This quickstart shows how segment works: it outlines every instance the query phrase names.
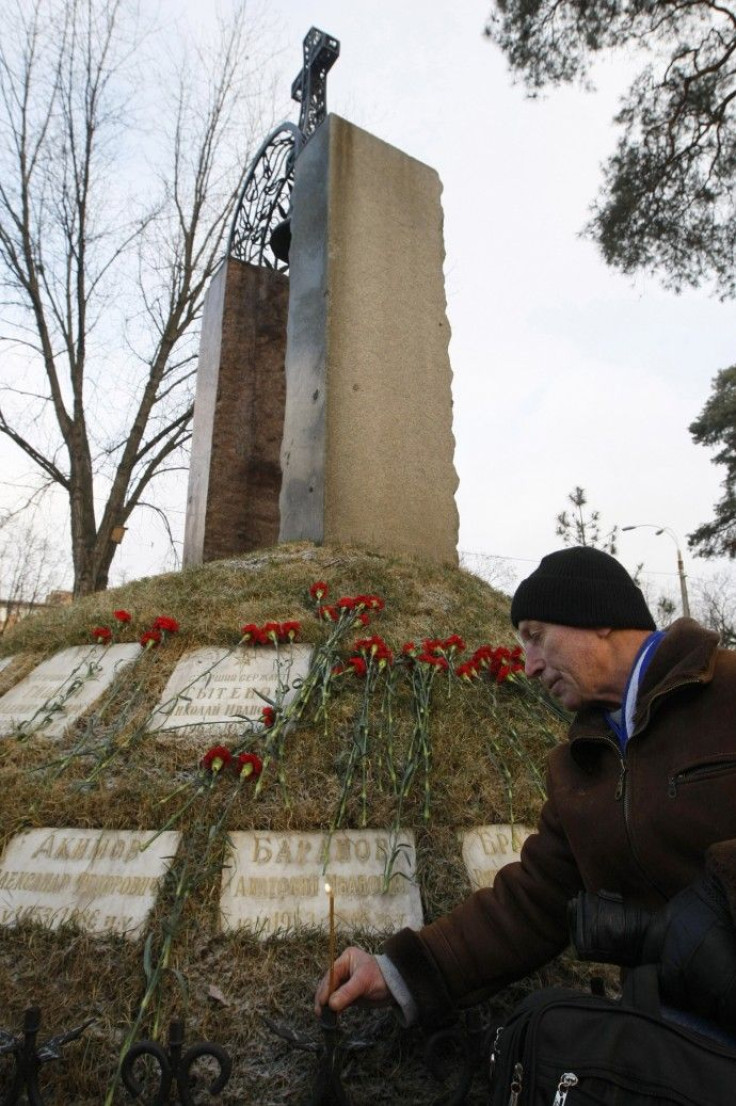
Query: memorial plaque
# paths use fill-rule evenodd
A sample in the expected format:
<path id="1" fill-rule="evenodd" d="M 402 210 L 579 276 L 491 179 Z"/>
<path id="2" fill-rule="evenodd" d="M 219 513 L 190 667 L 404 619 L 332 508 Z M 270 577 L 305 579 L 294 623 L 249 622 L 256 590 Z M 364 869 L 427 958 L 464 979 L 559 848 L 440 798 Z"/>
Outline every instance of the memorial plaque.
<path id="1" fill-rule="evenodd" d="M 469 876 L 472 890 L 492 886 L 498 871 L 508 863 L 518 860 L 524 841 L 534 831 L 531 827 L 520 824 L 496 824 L 460 832 L 463 859 Z"/>
<path id="2" fill-rule="evenodd" d="M 286 645 L 278 649 L 271 647 L 240 647 L 235 651 L 210 647 L 202 648 L 187 654 L 179 661 L 166 686 L 160 702 L 149 723 L 149 729 L 188 731 L 192 737 L 223 740 L 243 733 L 244 719 L 260 723 L 263 708 L 270 703 L 288 704 L 296 695 L 299 681 L 305 677 L 310 664 L 312 649 L 305 645 Z"/>
<path id="3" fill-rule="evenodd" d="M 180 834 L 169 830 L 155 837 L 152 831 L 122 831 L 91 829 L 44 829 L 28 830 L 11 839 L 0 863 L 0 925 L 10 926 L 29 919 L 54 930 L 66 923 L 74 923 L 84 930 L 96 933 L 115 932 L 132 939 L 139 935 L 154 904 L 160 883 L 176 852 Z"/>
<path id="4" fill-rule="evenodd" d="M 40 732 L 44 736 L 57 737 L 91 705 L 111 683 L 117 673 L 139 656 L 142 647 L 137 643 L 126 644 L 81 646 L 67 648 L 40 664 L 0 699 L 0 736 L 6 736 L 20 727 L 28 733 Z"/>
<path id="5" fill-rule="evenodd" d="M 403 926 L 420 927 L 423 922 L 420 894 L 415 878 L 415 850 L 412 832 L 400 833 L 387 891 L 384 891 L 386 862 L 393 841 L 386 831 L 340 831 L 333 834 L 273 832 L 231 832 L 232 848 L 223 877 L 221 911 L 223 931 L 251 928 L 261 939 L 300 926 L 327 928 L 329 903 L 324 884 L 329 884 L 334 893 L 336 928 L 349 932 L 359 928 L 392 931 Z"/>

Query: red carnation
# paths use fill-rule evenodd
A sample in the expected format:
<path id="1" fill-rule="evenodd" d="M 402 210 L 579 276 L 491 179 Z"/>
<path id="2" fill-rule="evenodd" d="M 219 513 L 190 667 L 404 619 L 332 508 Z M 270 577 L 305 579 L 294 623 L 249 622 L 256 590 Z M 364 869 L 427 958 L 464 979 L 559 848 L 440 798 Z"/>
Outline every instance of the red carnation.
<path id="1" fill-rule="evenodd" d="M 161 634 L 156 630 L 150 630 L 143 633 L 140 639 L 140 644 L 145 648 L 151 648 L 161 643 Z"/>
<path id="2" fill-rule="evenodd" d="M 380 596 L 373 594 L 366 596 L 368 606 L 373 610 L 383 610 L 385 606 L 385 602 Z"/>
<path id="3" fill-rule="evenodd" d="M 275 708 L 271 706 L 267 706 L 262 709 L 261 716 L 264 727 L 269 728 L 273 726 L 275 722 L 276 714 Z"/>
<path id="4" fill-rule="evenodd" d="M 166 616 L 159 616 L 154 621 L 152 625 L 152 629 L 168 633 L 175 633 L 179 631 L 180 627 L 178 621 L 173 618 Z"/>
<path id="5" fill-rule="evenodd" d="M 258 778 L 261 774 L 263 767 L 263 762 L 256 754 L 250 753 L 241 753 L 235 759 L 233 766 L 240 779 L 254 778 Z"/>
<path id="6" fill-rule="evenodd" d="M 112 638 L 112 631 L 106 627 L 96 627 L 91 632 L 92 638 L 93 636 L 97 644 L 108 644 Z"/>
<path id="7" fill-rule="evenodd" d="M 265 641 L 270 641 L 275 644 L 279 640 L 281 627 L 279 623 L 271 621 L 264 624 L 261 629 L 261 633 Z"/>
<path id="8" fill-rule="evenodd" d="M 366 627 L 370 625 L 370 615 L 364 611 L 359 613 L 356 620 Z"/>
<path id="9" fill-rule="evenodd" d="M 417 661 L 425 663 L 429 665 L 433 665 L 443 670 L 447 670 L 449 668 L 449 664 L 446 658 L 430 652 L 424 652 L 419 654 L 416 658 Z"/>
<path id="10" fill-rule="evenodd" d="M 335 606 L 324 605 L 319 607 L 318 612 L 318 616 L 325 621 L 337 621 L 339 616 L 337 609 Z"/>
<path id="11" fill-rule="evenodd" d="M 493 657 L 493 651 L 489 645 L 483 645 L 478 648 L 473 655 L 472 660 L 480 667 L 488 667 Z"/>
<path id="12" fill-rule="evenodd" d="M 472 659 L 457 666 L 455 670 L 456 676 L 467 681 L 471 681 L 478 678 L 480 674 L 477 665 Z"/>
<path id="13" fill-rule="evenodd" d="M 320 600 L 326 597 L 329 591 L 328 586 L 324 581 L 317 581 L 311 585 L 309 592 L 312 598 L 316 600 Z"/>
<path id="14" fill-rule="evenodd" d="M 229 749 L 223 746 L 214 746 L 204 755 L 200 761 L 200 768 L 215 775 L 232 761 L 232 755 Z"/>
<path id="15" fill-rule="evenodd" d="M 301 631 L 301 624 L 297 621 L 288 621 L 281 624 L 279 632 L 280 639 L 284 641 L 294 641 Z"/>
<path id="16" fill-rule="evenodd" d="M 337 607 L 342 609 L 353 610 L 356 605 L 356 600 L 351 597 L 341 597 L 337 602 Z"/>
<path id="17" fill-rule="evenodd" d="M 264 644 L 267 640 L 260 627 L 252 623 L 241 626 L 241 632 L 243 641 L 255 644 Z"/>
<path id="18" fill-rule="evenodd" d="M 393 654 L 384 641 L 380 636 L 375 635 L 369 638 L 360 639 L 355 642 L 355 649 L 365 654 L 369 654 L 373 658 L 379 662 L 379 664 L 385 663 L 389 664 L 393 662 Z"/>
<path id="19" fill-rule="evenodd" d="M 122 623 L 126 623 L 130 622 L 132 617 L 130 613 L 127 610 L 121 609 L 113 612 L 113 615 L 116 620 Z"/>
<path id="20" fill-rule="evenodd" d="M 465 649 L 465 641 L 458 634 L 454 634 L 444 640 L 443 647 L 446 652 L 463 652 Z"/>
<path id="21" fill-rule="evenodd" d="M 365 677 L 367 673 L 367 667 L 365 659 L 362 657 L 355 656 L 349 658 L 347 662 L 353 669 L 356 676 Z"/>

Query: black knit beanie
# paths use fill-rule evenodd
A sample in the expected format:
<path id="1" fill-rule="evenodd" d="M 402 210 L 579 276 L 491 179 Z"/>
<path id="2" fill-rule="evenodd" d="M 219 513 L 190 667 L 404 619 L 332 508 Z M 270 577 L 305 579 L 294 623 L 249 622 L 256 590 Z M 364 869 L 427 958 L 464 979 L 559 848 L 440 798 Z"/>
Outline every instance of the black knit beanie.
<path id="1" fill-rule="evenodd" d="M 655 629 L 655 624 L 642 593 L 620 563 L 610 555 L 592 547 L 574 547 L 551 553 L 543 558 L 538 568 L 520 584 L 513 598 L 511 609 L 511 621 L 516 628 L 522 620 L 532 620 L 585 628 Z"/>

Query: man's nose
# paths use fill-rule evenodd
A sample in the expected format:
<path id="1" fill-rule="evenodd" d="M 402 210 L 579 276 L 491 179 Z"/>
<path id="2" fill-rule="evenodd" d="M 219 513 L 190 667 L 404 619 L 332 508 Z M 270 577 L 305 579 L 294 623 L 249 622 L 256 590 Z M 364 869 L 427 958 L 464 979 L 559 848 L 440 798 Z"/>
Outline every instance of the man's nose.
<path id="1" fill-rule="evenodd" d="M 531 678 L 538 677 L 544 669 L 544 662 L 539 649 L 532 645 L 525 650 L 524 658 L 525 672 L 526 676 Z"/>

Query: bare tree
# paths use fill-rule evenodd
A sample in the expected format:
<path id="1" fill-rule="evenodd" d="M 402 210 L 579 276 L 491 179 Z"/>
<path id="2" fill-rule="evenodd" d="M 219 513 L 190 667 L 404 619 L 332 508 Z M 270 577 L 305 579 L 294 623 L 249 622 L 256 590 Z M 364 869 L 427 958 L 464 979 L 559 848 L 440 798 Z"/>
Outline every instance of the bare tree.
<path id="1" fill-rule="evenodd" d="M 56 590 L 59 596 L 65 594 L 57 590 L 68 566 L 47 534 L 42 534 L 25 518 L 9 517 L 0 522 L 0 633 L 19 619 L 32 612 L 36 607 L 45 605 L 49 599 L 49 594 Z"/>
<path id="2" fill-rule="evenodd" d="M 0 431 L 32 460 L 44 486 L 61 488 L 68 498 L 75 595 L 105 589 L 116 546 L 113 536 L 139 505 L 155 476 L 182 462 L 182 448 L 190 436 L 196 329 L 208 280 L 219 262 L 247 159 L 245 145 L 258 113 L 258 82 L 243 4 L 220 30 L 219 46 L 209 57 L 201 47 L 193 58 L 180 51 L 171 28 L 156 40 L 139 35 L 133 0 L 0 0 L 4 31 L 0 45 L 0 284 L 4 291 L 0 368 Z"/>
<path id="3" fill-rule="evenodd" d="M 479 577 L 495 589 L 503 593 L 512 594 L 516 586 L 517 576 L 509 558 L 495 555 L 475 552 L 460 551 L 460 564 L 463 569 Z"/>
<path id="4" fill-rule="evenodd" d="M 709 579 L 699 581 L 696 585 L 695 601 L 699 620 L 705 625 L 719 633 L 722 646 L 736 648 L 736 591 L 732 574 L 725 572 L 718 572 Z"/>

